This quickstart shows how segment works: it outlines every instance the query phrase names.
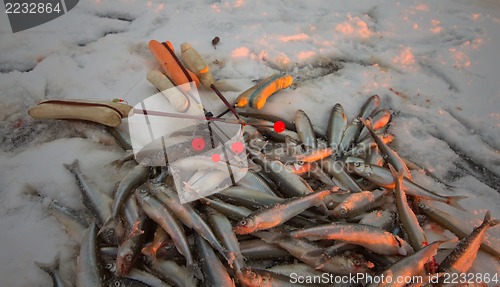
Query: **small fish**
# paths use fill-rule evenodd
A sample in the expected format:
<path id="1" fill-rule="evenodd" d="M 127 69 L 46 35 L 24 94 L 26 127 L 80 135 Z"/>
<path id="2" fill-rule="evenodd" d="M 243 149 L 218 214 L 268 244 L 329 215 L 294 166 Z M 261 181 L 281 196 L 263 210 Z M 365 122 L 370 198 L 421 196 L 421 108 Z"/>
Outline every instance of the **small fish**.
<path id="1" fill-rule="evenodd" d="M 103 278 L 104 267 L 98 255 L 97 244 L 97 228 L 95 223 L 92 223 L 85 233 L 84 237 L 83 237 L 77 262 L 77 267 L 76 286 L 81 287 L 93 287 L 104 286 Z"/>
<path id="2" fill-rule="evenodd" d="M 65 168 L 73 174 L 82 196 L 84 205 L 95 214 L 98 220 L 97 224 L 100 226 L 111 216 L 111 207 L 112 199 L 98 188 L 96 183 L 89 178 L 81 172 L 79 165 L 79 161 L 75 160 L 72 164 L 63 164 Z"/>
<path id="3" fill-rule="evenodd" d="M 119 276 L 123 276 L 128 274 L 132 268 L 134 263 L 141 248 L 144 244 L 148 233 L 151 221 L 149 219 L 145 214 L 141 214 L 141 215 L 130 231 L 127 237 L 118 247 L 116 262 L 116 274 Z"/>
<path id="4" fill-rule="evenodd" d="M 337 218 L 347 218 L 352 217 L 361 213 L 368 210 L 373 209 L 374 205 L 378 201 L 389 192 L 385 189 L 379 189 L 372 191 L 365 191 L 357 193 L 354 193 L 347 198 L 332 210 L 332 215 Z"/>
<path id="5" fill-rule="evenodd" d="M 141 205 L 147 215 L 167 232 L 174 242 L 177 249 L 186 259 L 186 264 L 189 269 L 198 273 L 197 276 L 202 277 L 201 272 L 196 268 L 187 238 L 182 227 L 173 216 L 160 201 L 152 196 L 144 189 L 135 190 L 135 194 L 138 199 L 139 204 Z"/>
<path id="6" fill-rule="evenodd" d="M 231 222 L 224 216 L 215 210 L 206 207 L 208 220 L 218 238 L 224 245 L 231 255 L 231 257 L 228 263 L 234 269 L 236 273 L 239 273 L 241 269 L 246 266 L 244 259 L 241 252 L 238 240 L 234 232 L 233 233 Z"/>
<path id="7" fill-rule="evenodd" d="M 323 204 L 322 199 L 333 192 L 337 191 L 337 189 L 330 190 L 327 190 L 315 192 L 304 196 L 295 198 L 279 203 L 273 205 L 261 211 L 256 211 L 241 221 L 237 223 L 233 230 L 237 234 L 246 234 L 261 230 L 268 229 L 279 225 L 289 220 L 312 206 Z"/>
<path id="8" fill-rule="evenodd" d="M 61 277 L 59 270 L 60 260 L 59 253 L 53 260 L 52 262 L 48 263 L 46 263 L 34 262 L 37 267 L 49 274 L 51 278 L 53 283 L 52 287 L 64 287 L 69 286 Z"/>
<path id="9" fill-rule="evenodd" d="M 468 235 L 460 240 L 460 241 L 453 251 L 442 261 L 437 272 L 446 272 L 464 274 L 470 269 L 476 257 L 478 250 L 483 242 L 485 234 L 488 229 L 500 224 L 500 219 L 492 220 L 491 217 L 490 211 L 487 211 L 484 217 L 482 224 L 477 227 Z"/>
<path id="10" fill-rule="evenodd" d="M 264 154 L 253 150 L 249 149 L 253 157 L 253 161 L 260 165 L 262 168 L 264 173 L 268 174 L 281 192 L 284 196 L 289 198 L 292 197 L 300 196 L 311 193 L 312 191 L 311 187 L 299 176 L 293 173 L 286 169 L 285 165 L 279 161 L 267 159 Z"/>
<path id="11" fill-rule="evenodd" d="M 411 180 L 412 176 L 408 168 L 404 162 L 398 154 L 388 146 L 385 142 L 374 130 L 372 126 L 372 123 L 370 119 L 366 120 L 361 121 L 368 130 L 377 144 L 378 147 L 384 156 L 384 159 L 393 166 L 396 171 L 403 171 L 405 177 Z"/>
<path id="12" fill-rule="evenodd" d="M 320 225 L 315 227 L 298 230 L 290 232 L 290 236 L 297 238 L 305 238 L 317 240 L 322 239 L 339 240 L 354 244 L 360 245 L 379 254 L 388 255 L 401 255 L 405 256 L 414 252 L 411 246 L 405 241 L 399 237 L 392 234 L 380 228 L 367 225 L 336 222 L 335 223 L 324 225 Z"/>
<path id="13" fill-rule="evenodd" d="M 332 109 L 330 113 L 326 135 L 327 135 L 327 141 L 329 146 L 335 151 L 337 151 L 342 138 L 342 136 L 347 125 L 347 119 L 342 106 L 340 103 L 337 103 Z"/>
<path id="14" fill-rule="evenodd" d="M 389 275 L 393 278 L 408 278 L 414 276 L 423 274 L 425 270 L 425 264 L 433 258 L 437 253 L 439 247 L 447 241 L 435 241 L 419 251 L 412 255 L 406 257 L 399 261 L 395 263 L 383 272 L 378 276 L 383 276 L 387 279 Z M 396 280 L 377 283 L 371 282 L 367 280 L 368 287 L 381 287 L 383 286 L 400 287 L 407 285 L 404 281 L 400 282 Z"/>
<path id="15" fill-rule="evenodd" d="M 234 281 L 232 279 L 229 275 L 224 265 L 220 261 L 214 252 L 209 244 L 200 236 L 195 236 L 196 245 L 204 273 L 204 280 L 203 285 L 209 287 L 235 287 Z"/>
<path id="16" fill-rule="evenodd" d="M 462 239 L 464 238 L 473 231 L 471 226 L 463 223 L 464 214 L 456 209 L 454 213 L 444 208 L 449 206 L 440 206 L 440 202 L 435 202 L 428 200 L 420 200 L 418 205 L 420 212 L 427 216 L 432 220 L 454 233 L 457 237 Z M 493 241 L 493 236 L 485 235 L 486 240 L 484 240 L 480 247 L 484 251 L 489 253 L 495 257 L 500 257 L 499 240 Z"/>
<path id="17" fill-rule="evenodd" d="M 150 167 L 138 164 L 129 172 L 125 176 L 118 186 L 115 195 L 113 203 L 111 215 L 104 224 L 98 233 L 108 242 L 117 245 L 123 236 L 124 236 L 125 230 L 122 219 L 120 217 L 120 213 L 127 200 L 133 191 L 148 179 L 151 171 Z"/>
<path id="18" fill-rule="evenodd" d="M 318 145 L 312 124 L 309 118 L 305 112 L 299 109 L 295 114 L 295 124 L 300 141 L 307 147 L 313 149 L 317 149 Z"/>
<path id="19" fill-rule="evenodd" d="M 373 264 L 363 261 L 359 261 L 356 258 L 356 264 L 354 259 L 347 256 L 330 256 L 326 257 L 322 252 L 315 254 L 311 251 L 322 250 L 321 248 L 304 239 L 298 239 L 274 232 L 264 232 L 260 231 L 253 234 L 266 242 L 275 244 L 286 250 L 296 258 L 316 269 L 337 274 L 365 273 L 369 271 L 369 266 L 373 267 Z"/>
<path id="20" fill-rule="evenodd" d="M 49 204 L 48 209 L 49 213 L 54 216 L 59 223 L 62 224 L 66 232 L 77 242 L 81 242 L 83 236 L 89 224 L 89 220 L 96 220 L 90 215 L 82 214 L 81 212 L 77 212 L 69 208 L 63 206 L 56 201 L 53 201 Z"/>
<path id="21" fill-rule="evenodd" d="M 348 171 L 359 175 L 382 187 L 389 188 L 395 188 L 395 182 L 390 170 L 382 167 L 359 162 L 355 162 L 353 163 L 346 163 Z M 446 203 L 458 208 L 463 209 L 459 204 L 458 201 L 468 197 L 466 196 L 444 196 L 428 190 L 409 179 L 405 177 L 403 179 L 403 190 L 408 194 L 420 198 L 429 199 Z"/>
<path id="22" fill-rule="evenodd" d="M 126 133 L 119 128 L 112 127 L 106 126 L 107 131 L 114 137 L 118 145 L 123 148 L 124 151 L 128 151 L 133 149 L 132 144 L 130 137 L 130 135 Z"/>
<path id="23" fill-rule="evenodd" d="M 408 204 L 406 194 L 403 190 L 403 171 L 401 170 L 397 173 L 390 163 L 389 166 L 390 169 L 395 181 L 395 186 L 394 190 L 396 201 L 396 205 L 399 215 L 399 219 L 403 226 L 403 228 L 408 237 L 409 242 L 413 249 L 417 251 L 421 249 L 426 246 L 428 241 L 424 232 L 420 225 L 416 216 L 413 211 Z"/>
<path id="24" fill-rule="evenodd" d="M 367 99 L 367 100 L 364 104 L 360 110 L 358 117 L 362 119 L 365 119 L 369 117 L 374 113 L 375 113 L 378 108 L 380 105 L 380 98 L 378 95 L 374 95 Z"/>
<path id="25" fill-rule="evenodd" d="M 160 201 L 185 225 L 195 231 L 206 240 L 215 248 L 219 251 L 220 254 L 228 258 L 227 251 L 220 243 L 211 229 L 208 225 L 198 213 L 189 203 L 181 204 L 175 192 L 168 187 L 162 184 L 155 184 L 147 183 L 148 190 Z"/>
<path id="26" fill-rule="evenodd" d="M 343 133 L 341 141 L 337 150 L 337 154 L 339 155 L 343 155 L 348 149 L 352 148 L 353 143 L 356 141 L 359 135 L 360 129 L 361 131 L 362 124 L 359 118 L 355 118 L 348 124 Z"/>

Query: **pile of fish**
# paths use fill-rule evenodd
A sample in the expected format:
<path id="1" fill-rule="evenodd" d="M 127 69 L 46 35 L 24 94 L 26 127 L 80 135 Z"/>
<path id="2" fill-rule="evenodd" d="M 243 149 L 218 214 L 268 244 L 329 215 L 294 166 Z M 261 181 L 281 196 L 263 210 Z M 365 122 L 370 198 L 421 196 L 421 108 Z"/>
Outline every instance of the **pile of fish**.
<path id="1" fill-rule="evenodd" d="M 420 275 L 429 276 L 468 272 L 480 248 L 496 257 L 500 256 L 497 248 L 483 241 L 486 230 L 500 223 L 487 213 L 482 224 L 469 231 L 434 203 L 440 202 L 459 208 L 461 196 L 441 195 L 420 185 L 412 179 L 411 169 L 417 169 L 439 179 L 416 164 L 398 155 L 388 144 L 396 137 L 387 132 L 392 112 L 381 108 L 379 96 L 371 96 L 363 106 L 359 114 L 349 122 L 340 103 L 334 106 L 328 120 L 326 136 L 316 132 L 306 114 L 300 110 L 296 112 L 294 123 L 255 111 L 239 110 L 239 116 L 248 123 L 244 136 L 250 169 L 240 181 L 210 196 L 182 204 L 168 169 L 153 168 L 136 163 L 119 183 L 112 198 L 98 188 L 95 182 L 80 170 L 78 160 L 65 166 L 74 177 L 88 211 L 75 211 L 55 201 L 50 202 L 49 210 L 72 237 L 81 242 L 77 259 L 76 286 L 382 286 L 403 286 L 407 284 L 372 283 L 366 278 L 377 275 L 405 276 Z M 429 219 L 454 232 L 461 240 L 450 253 L 438 265 L 434 258 L 444 241 L 429 242 L 422 228 L 425 221 Z M 59 261 L 57 257 L 53 264 L 35 263 L 51 276 L 55 286 L 69 286 L 59 275 Z M 325 274 L 338 275 L 366 274 L 365 279 L 354 283 L 325 282 Z M 190 159 L 197 167 L 206 163 L 206 157 L 195 156 Z M 130 149 L 125 139 L 111 129 L 122 147 Z M 277 121 L 284 122 L 285 130 L 278 132 L 271 125 Z M 132 154 L 127 153 L 117 164 L 135 160 Z M 199 171 L 208 174 L 210 169 Z"/>

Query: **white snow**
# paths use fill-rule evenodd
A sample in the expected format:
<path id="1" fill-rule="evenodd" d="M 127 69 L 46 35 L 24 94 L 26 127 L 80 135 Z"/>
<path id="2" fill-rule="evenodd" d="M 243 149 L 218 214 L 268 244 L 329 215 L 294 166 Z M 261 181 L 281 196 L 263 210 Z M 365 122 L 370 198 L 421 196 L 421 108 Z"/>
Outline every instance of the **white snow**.
<path id="1" fill-rule="evenodd" d="M 356 116 L 365 99 L 374 94 L 381 96 L 383 106 L 396 112 L 390 131 L 397 136 L 396 146 L 400 154 L 420 163 L 457 187 L 452 192 L 425 175 L 415 174 L 416 181 L 437 191 L 470 195 L 463 203 L 478 220 L 490 209 L 494 218 L 500 218 L 500 154 L 500 89 L 498 55 L 500 48 L 500 2 L 494 0 L 392 1 L 255 1 L 243 0 L 229 1 L 193 0 L 162 3 L 157 1 L 122 0 L 118 1 L 82 1 L 67 14 L 39 27 L 12 34 L 5 12 L 0 13 L 0 121 L 0 267 L 0 277 L 4 286 L 48 286 L 51 279 L 34 265 L 33 261 L 48 262 L 61 251 L 63 277 L 71 277 L 74 271 L 74 242 L 45 210 L 44 203 L 25 194 L 26 185 L 34 186 L 44 197 L 56 199 L 73 208 L 83 208 L 73 178 L 61 165 L 79 158 L 83 172 L 97 182 L 104 191 L 111 192 L 119 176 L 107 164 L 123 153 L 118 146 L 99 143 L 99 134 L 84 130 L 103 130 L 101 126 L 60 121 L 34 121 L 27 116 L 27 109 L 42 100 L 56 98 L 103 99 L 123 98 L 132 102 L 153 95 L 155 91 L 144 80 L 149 69 L 157 66 L 147 47 L 149 39 L 170 40 L 178 52 L 182 42 L 188 42 L 199 51 L 209 65 L 215 77 L 245 90 L 252 85 L 251 80 L 260 79 L 280 70 L 290 70 L 298 66 L 296 86 L 271 97 L 263 110 L 291 119 L 296 109 L 304 109 L 318 130 L 325 131 L 330 110 L 337 101 L 343 105 L 349 120 Z M 491 256 L 480 252 L 473 272 L 500 272 L 500 265 Z M 340 62 L 341 70 L 329 73 L 328 64 Z M 464 157 L 490 171 L 471 168 Z M 215 50 L 211 41 L 216 35 L 222 39 Z M 226 92 L 226 96 L 233 100 L 239 93 Z M 500 227 L 490 232 L 500 239 Z"/>

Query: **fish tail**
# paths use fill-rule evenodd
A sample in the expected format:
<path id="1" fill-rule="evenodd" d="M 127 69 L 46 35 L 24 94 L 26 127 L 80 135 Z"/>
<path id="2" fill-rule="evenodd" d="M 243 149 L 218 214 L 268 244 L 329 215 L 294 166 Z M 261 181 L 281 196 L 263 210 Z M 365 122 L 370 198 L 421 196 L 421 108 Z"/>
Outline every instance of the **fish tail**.
<path id="1" fill-rule="evenodd" d="M 402 181 L 405 171 L 406 170 L 402 169 L 398 171 L 397 172 L 391 164 L 388 164 L 390 170 L 392 175 L 394 178 L 394 180 Z"/>
<path id="2" fill-rule="evenodd" d="M 468 198 L 468 196 L 448 196 L 447 203 L 448 204 L 454 207 L 463 211 L 467 211 L 464 207 L 459 204 L 459 201 L 463 199 Z"/>
<path id="3" fill-rule="evenodd" d="M 80 160 L 76 159 L 70 164 L 63 164 L 64 167 L 71 172 L 75 171 L 79 169 L 79 161 Z"/>
<path id="4" fill-rule="evenodd" d="M 58 253 L 51 262 L 47 263 L 43 263 L 35 261 L 34 264 L 42 270 L 49 274 L 51 274 L 59 270 L 60 262 L 60 254 Z"/>
<path id="5" fill-rule="evenodd" d="M 484 225 L 485 224 L 489 226 L 487 227 L 493 227 L 499 224 L 500 224 L 500 219 L 491 219 L 491 214 L 489 210 L 485 213 L 484 219 L 482 224 Z"/>

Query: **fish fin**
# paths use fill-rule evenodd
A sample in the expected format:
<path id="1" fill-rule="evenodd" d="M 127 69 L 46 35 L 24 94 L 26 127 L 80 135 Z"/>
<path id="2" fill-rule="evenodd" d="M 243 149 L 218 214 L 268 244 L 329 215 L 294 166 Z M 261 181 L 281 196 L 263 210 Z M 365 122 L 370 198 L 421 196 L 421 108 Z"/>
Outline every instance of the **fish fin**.
<path id="1" fill-rule="evenodd" d="M 463 199 L 468 198 L 468 196 L 448 196 L 448 198 L 447 203 L 452 206 L 463 211 L 467 211 L 466 209 L 459 204 L 459 201 Z"/>
<path id="2" fill-rule="evenodd" d="M 60 262 L 60 254 L 58 253 L 51 262 L 47 263 L 43 263 L 35 261 L 34 264 L 42 270 L 49 274 L 51 274 L 59 270 Z"/>
<path id="3" fill-rule="evenodd" d="M 72 172 L 78 170 L 79 170 L 79 161 L 80 160 L 76 159 L 70 164 L 63 164 L 63 165 L 68 171 Z"/>
<path id="4" fill-rule="evenodd" d="M 487 224 L 489 227 L 493 227 L 499 224 L 500 224 L 500 219 L 491 219 L 491 213 L 488 209 L 484 217 L 484 219 L 482 224 Z"/>

